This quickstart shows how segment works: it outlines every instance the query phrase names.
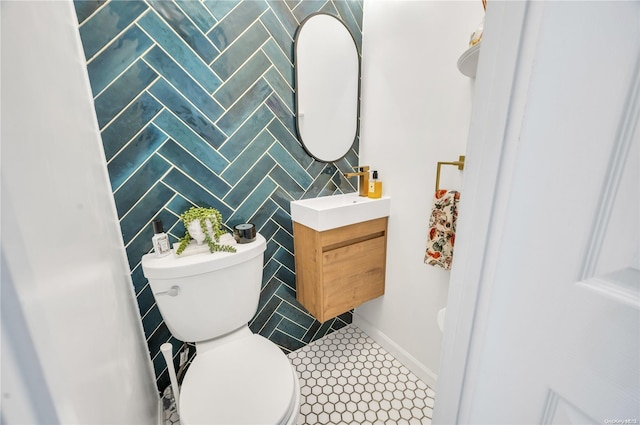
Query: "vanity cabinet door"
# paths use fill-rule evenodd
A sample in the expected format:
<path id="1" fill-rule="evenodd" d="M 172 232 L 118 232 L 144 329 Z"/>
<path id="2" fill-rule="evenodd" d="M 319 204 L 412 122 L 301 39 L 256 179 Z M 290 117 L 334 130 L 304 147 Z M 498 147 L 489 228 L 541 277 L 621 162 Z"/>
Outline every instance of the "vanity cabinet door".
<path id="1" fill-rule="evenodd" d="M 334 317 L 352 309 L 364 302 L 383 295 L 384 291 L 385 267 L 385 253 L 386 247 L 385 236 L 372 239 L 324 252 L 323 257 L 323 294 L 324 316 L 328 318 Z"/>

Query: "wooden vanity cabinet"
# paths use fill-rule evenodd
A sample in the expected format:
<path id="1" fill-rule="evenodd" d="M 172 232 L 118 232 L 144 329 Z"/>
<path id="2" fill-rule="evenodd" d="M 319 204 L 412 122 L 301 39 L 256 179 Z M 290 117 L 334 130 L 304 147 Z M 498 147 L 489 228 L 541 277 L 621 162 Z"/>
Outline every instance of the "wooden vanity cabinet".
<path id="1" fill-rule="evenodd" d="M 330 230 L 318 231 L 305 226 L 297 222 L 293 222 L 297 300 L 315 317 L 322 323 L 350 310 L 367 301 L 384 294 L 385 282 L 387 223 L 387 216 Z"/>

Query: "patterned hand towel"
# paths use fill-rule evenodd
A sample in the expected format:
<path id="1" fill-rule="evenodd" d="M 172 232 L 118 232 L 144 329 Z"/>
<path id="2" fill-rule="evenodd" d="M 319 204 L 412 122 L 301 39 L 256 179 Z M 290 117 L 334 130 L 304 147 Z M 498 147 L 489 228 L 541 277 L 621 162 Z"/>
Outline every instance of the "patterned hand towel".
<path id="1" fill-rule="evenodd" d="M 455 238 L 457 214 L 457 203 L 460 197 L 460 193 L 456 191 L 439 190 L 435 193 L 434 200 L 434 207 L 430 217 L 429 224 L 427 247 L 424 260 L 425 264 L 442 267 L 447 270 L 451 269 L 452 260 Z"/>

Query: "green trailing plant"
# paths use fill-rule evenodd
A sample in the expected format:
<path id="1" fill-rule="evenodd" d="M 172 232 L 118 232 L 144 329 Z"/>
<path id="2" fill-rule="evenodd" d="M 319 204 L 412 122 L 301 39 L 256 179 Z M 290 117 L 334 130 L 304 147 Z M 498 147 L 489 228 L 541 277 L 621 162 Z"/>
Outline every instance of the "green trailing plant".
<path id="1" fill-rule="evenodd" d="M 237 252 L 234 247 L 227 245 L 222 245 L 217 242 L 222 235 L 226 233 L 222 228 L 222 216 L 219 211 L 213 208 L 196 207 L 192 207 L 180 215 L 179 218 L 183 223 L 185 228 L 185 235 L 179 239 L 179 246 L 176 252 L 177 255 L 180 255 L 194 238 L 189 232 L 189 225 L 195 221 L 199 222 L 201 228 L 205 236 L 205 241 L 209 247 L 210 252 Z M 208 230 L 207 221 L 209 221 L 212 229 L 213 237 Z"/>

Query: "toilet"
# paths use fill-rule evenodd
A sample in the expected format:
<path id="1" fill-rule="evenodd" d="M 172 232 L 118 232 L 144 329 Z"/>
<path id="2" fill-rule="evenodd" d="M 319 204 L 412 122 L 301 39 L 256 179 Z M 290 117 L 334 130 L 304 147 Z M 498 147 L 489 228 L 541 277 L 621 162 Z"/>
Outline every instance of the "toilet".
<path id="1" fill-rule="evenodd" d="M 296 423 L 300 406 L 300 389 L 297 374 L 285 354 L 274 343 L 259 335 L 252 333 L 247 324 L 257 311 L 262 278 L 263 256 L 266 245 L 264 237 L 258 233 L 254 242 L 235 245 L 237 253 L 203 253 L 180 257 L 172 255 L 160 258 L 151 253 L 142 257 L 142 267 L 167 327 L 176 339 L 196 344 L 196 356 L 186 373 L 181 387 L 178 405 L 182 425 L 201 424 L 291 425 Z"/>

